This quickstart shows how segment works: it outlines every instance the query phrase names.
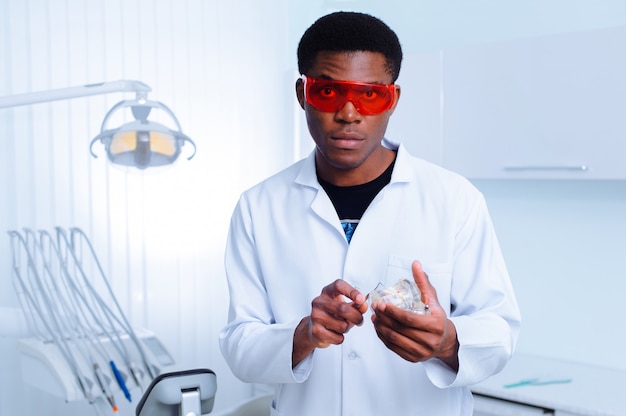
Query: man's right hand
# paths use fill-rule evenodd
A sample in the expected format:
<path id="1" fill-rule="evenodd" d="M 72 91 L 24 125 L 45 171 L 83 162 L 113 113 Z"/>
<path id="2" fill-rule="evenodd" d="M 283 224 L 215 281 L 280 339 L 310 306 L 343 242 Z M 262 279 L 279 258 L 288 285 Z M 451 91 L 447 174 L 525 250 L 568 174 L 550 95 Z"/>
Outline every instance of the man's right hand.
<path id="1" fill-rule="evenodd" d="M 325 348 L 331 345 L 337 345 L 343 342 L 344 336 L 353 326 L 363 324 L 363 315 L 367 310 L 366 297 L 359 291 L 343 280 L 339 279 L 323 288 L 321 294 L 313 300 L 311 314 L 301 320 L 295 331 L 292 356 L 292 368 L 298 364 L 316 348 Z"/>

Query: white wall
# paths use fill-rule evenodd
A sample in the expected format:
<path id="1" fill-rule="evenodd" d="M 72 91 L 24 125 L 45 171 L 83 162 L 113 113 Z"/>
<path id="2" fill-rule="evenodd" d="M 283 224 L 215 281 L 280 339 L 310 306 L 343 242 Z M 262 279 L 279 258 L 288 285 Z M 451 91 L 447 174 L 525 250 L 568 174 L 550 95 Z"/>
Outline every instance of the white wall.
<path id="1" fill-rule="evenodd" d="M 210 367 L 218 373 L 218 410 L 250 394 L 250 388 L 234 380 L 217 349 L 217 334 L 226 319 L 227 295 L 222 266 L 224 240 L 231 209 L 242 190 L 291 162 L 295 150 L 291 135 L 293 128 L 295 48 L 302 31 L 318 16 L 335 9 L 356 9 L 379 15 L 397 30 L 406 52 L 432 51 L 447 47 L 626 24 L 626 4 L 620 0 L 538 0 L 512 3 L 495 0 L 451 1 L 447 0 L 389 1 L 209 0 L 0 0 L 0 96 L 119 79 L 138 79 L 153 87 L 150 97 L 168 104 L 178 116 L 184 131 L 198 143 L 198 156 L 157 175 L 128 175 L 88 155 L 88 142 L 96 135 L 106 110 L 127 95 L 117 94 L 0 111 L 0 230 L 79 226 L 87 232 L 96 245 L 118 297 L 135 325 L 153 329 L 183 367 Z M 626 188 L 623 182 L 508 182 L 484 181 L 476 184 L 485 192 L 526 320 L 519 347 L 520 351 L 626 368 L 618 350 L 626 339 L 617 325 L 625 313 L 618 295 L 626 290 L 622 265 L 626 249 Z M 0 414 L 85 413 L 84 408 L 66 404 L 20 383 L 15 338 L 0 338 Z M 11 283 L 9 248 L 7 237 L 0 239 L 0 306 L 17 306 Z M 606 317 L 601 313 L 610 304 Z"/>
<path id="2" fill-rule="evenodd" d="M 520 352 L 626 370 L 626 361 L 622 352 L 626 336 L 622 322 L 626 314 L 626 305 L 623 301 L 626 285 L 624 267 L 626 255 L 626 181 L 475 181 L 480 189 L 485 193 L 520 303 L 523 315 L 523 326 L 518 348 Z"/>

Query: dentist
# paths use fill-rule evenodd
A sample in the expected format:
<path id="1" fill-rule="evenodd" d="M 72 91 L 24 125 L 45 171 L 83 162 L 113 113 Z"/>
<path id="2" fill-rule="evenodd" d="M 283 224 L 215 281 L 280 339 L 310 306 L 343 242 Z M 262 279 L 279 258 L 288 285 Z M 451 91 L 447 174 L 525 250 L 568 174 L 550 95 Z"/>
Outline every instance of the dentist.
<path id="1" fill-rule="evenodd" d="M 271 415 L 305 416 L 336 415 L 420 415 L 437 416 L 472 415 L 473 401 L 468 387 L 500 371 L 514 352 L 521 316 L 483 195 L 463 177 L 409 154 L 403 145 L 385 138 L 385 131 L 402 93 L 397 83 L 403 53 L 397 36 L 384 22 L 364 13 L 336 12 L 320 18 L 303 34 L 298 47 L 298 65 L 302 77 L 295 82 L 296 96 L 305 113 L 315 150 L 307 157 L 243 193 L 232 216 L 225 258 L 230 295 L 229 321 L 220 334 L 220 348 L 233 373 L 243 381 L 274 385 Z M 431 314 L 419 315 L 382 302 L 369 306 L 365 296 L 380 283 L 391 285 L 401 278 L 414 279 Z"/>

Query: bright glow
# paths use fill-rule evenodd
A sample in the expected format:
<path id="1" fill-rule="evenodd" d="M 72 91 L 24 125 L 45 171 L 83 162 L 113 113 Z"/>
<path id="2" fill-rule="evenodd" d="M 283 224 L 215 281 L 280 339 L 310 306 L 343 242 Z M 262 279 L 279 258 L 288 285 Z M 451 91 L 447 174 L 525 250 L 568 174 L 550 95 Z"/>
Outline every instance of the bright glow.
<path id="1" fill-rule="evenodd" d="M 111 142 L 110 149 L 111 154 L 116 156 L 124 153 L 136 151 L 138 147 L 137 142 L 140 141 L 142 136 L 135 131 L 121 131 L 113 135 Z M 170 157 L 175 155 L 177 151 L 176 146 L 176 138 L 171 134 L 153 131 L 148 133 L 149 137 L 149 148 L 150 152 L 157 153 L 164 156 Z"/>
<path id="2" fill-rule="evenodd" d="M 150 145 L 151 151 L 167 156 L 173 156 L 176 152 L 176 142 L 175 137 L 171 134 L 164 133 L 160 132 L 150 132 Z"/>
<path id="3" fill-rule="evenodd" d="M 116 155 L 135 150 L 136 148 L 136 131 L 123 131 L 114 135 L 111 144 L 110 150 L 112 154 Z"/>

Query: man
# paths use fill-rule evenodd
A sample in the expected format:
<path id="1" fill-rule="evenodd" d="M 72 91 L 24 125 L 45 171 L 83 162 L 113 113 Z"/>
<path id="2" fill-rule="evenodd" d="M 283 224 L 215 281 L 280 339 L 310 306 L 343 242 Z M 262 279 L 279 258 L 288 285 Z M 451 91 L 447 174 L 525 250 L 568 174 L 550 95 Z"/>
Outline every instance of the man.
<path id="1" fill-rule="evenodd" d="M 396 34 L 379 19 L 362 13 L 340 12 L 322 17 L 305 32 L 298 47 L 298 64 L 302 77 L 296 81 L 296 95 L 306 115 L 309 131 L 317 146 L 310 156 L 245 192 L 233 213 L 225 257 L 231 300 L 229 322 L 220 335 L 220 347 L 234 374 L 243 381 L 275 385 L 272 414 L 293 416 L 312 415 L 472 415 L 472 398 L 467 386 L 480 381 L 501 370 L 514 350 L 520 323 L 519 312 L 506 269 L 482 195 L 466 179 L 408 154 L 405 148 L 384 138 L 386 127 L 400 97 L 400 87 L 395 85 L 403 55 Z M 366 295 L 379 284 L 391 285 L 401 278 L 414 279 L 431 314 L 417 314 L 384 302 L 367 306 Z"/>

